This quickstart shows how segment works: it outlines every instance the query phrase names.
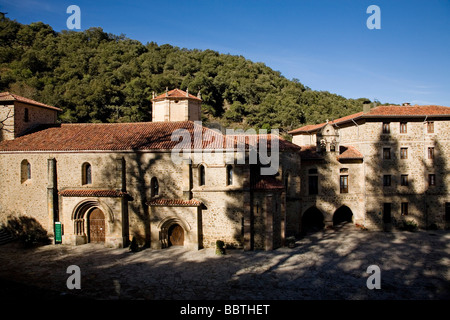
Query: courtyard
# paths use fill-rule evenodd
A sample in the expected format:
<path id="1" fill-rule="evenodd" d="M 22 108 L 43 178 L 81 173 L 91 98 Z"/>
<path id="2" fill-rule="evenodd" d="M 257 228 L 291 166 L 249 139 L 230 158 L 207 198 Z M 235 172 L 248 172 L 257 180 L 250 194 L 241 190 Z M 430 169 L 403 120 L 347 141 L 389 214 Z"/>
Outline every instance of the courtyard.
<path id="1" fill-rule="evenodd" d="M 296 241 L 293 248 L 284 247 L 271 251 L 245 251 L 228 249 L 225 255 L 216 255 L 214 248 L 191 251 L 176 246 L 161 250 L 146 249 L 133 253 L 126 248 L 118 249 L 107 248 L 99 244 L 87 244 L 78 246 L 60 245 L 49 245 L 27 249 L 14 242 L 0 246 L 0 295 L 4 298 L 15 299 L 20 297 L 57 299 L 61 298 L 145 300 L 331 300 L 444 300 L 450 299 L 450 232 L 441 230 L 409 232 L 405 231 L 381 232 L 360 230 L 350 223 L 333 229 L 326 229 L 310 234 Z M 371 264 L 380 267 L 381 288 L 369 290 L 366 284 L 370 274 L 366 272 Z M 66 283 L 71 274 L 66 271 L 71 264 L 80 267 L 81 288 L 69 290 Z"/>

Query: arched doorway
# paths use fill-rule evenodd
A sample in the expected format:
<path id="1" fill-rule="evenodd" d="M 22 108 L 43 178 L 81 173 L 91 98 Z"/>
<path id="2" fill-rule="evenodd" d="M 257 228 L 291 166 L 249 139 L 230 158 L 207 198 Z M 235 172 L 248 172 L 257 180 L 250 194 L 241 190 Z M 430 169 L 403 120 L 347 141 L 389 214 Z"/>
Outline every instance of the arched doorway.
<path id="1" fill-rule="evenodd" d="M 344 205 L 342 206 L 336 210 L 333 216 L 333 226 L 335 226 L 347 224 L 352 222 L 353 214 L 350 208 Z"/>
<path id="2" fill-rule="evenodd" d="M 88 217 L 88 232 L 89 236 L 88 241 L 92 243 L 100 243 L 105 242 L 105 217 L 102 211 L 98 208 L 95 208 L 89 212 Z"/>
<path id="3" fill-rule="evenodd" d="M 168 245 L 171 246 L 183 246 L 184 244 L 184 229 L 178 224 L 174 224 L 169 227 L 168 232 Z"/>
<path id="4" fill-rule="evenodd" d="M 320 210 L 315 207 L 311 207 L 303 214 L 301 222 L 301 234 L 306 235 L 304 234 L 315 232 L 323 229 L 325 225 L 324 223 L 324 219 L 323 215 Z"/>

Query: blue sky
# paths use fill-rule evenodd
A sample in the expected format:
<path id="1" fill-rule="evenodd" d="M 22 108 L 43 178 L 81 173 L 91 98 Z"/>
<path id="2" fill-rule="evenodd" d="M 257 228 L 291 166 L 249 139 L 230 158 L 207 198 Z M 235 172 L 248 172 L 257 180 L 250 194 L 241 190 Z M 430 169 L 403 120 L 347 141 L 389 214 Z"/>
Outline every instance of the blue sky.
<path id="1" fill-rule="evenodd" d="M 289 79 L 296 78 L 305 85 L 315 90 L 325 90 L 351 98 L 363 97 L 384 102 L 400 103 L 450 105 L 450 0 L 417 1 L 413 0 L 189 0 L 155 1 L 17 0 L 0 0 L 0 11 L 8 12 L 8 17 L 24 24 L 40 21 L 50 25 L 57 31 L 67 29 L 66 21 L 69 16 L 66 12 L 68 6 L 74 4 L 81 8 L 81 31 L 93 27 L 101 27 L 104 31 L 119 35 L 124 34 L 129 38 L 145 43 L 153 41 L 161 45 L 166 43 L 188 49 L 210 49 L 226 54 L 241 55 L 255 62 L 263 62 Z M 365 12 L 370 5 L 377 5 L 381 11 L 381 29 L 367 29 L 366 22 L 371 15 Z"/>

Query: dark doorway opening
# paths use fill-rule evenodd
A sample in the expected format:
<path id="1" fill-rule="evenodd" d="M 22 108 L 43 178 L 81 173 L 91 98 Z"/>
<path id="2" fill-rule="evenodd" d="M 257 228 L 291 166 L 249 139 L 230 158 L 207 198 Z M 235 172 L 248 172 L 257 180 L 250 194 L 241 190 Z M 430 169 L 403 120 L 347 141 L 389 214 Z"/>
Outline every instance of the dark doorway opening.
<path id="1" fill-rule="evenodd" d="M 348 207 L 344 205 L 345 206 L 342 206 L 336 210 L 333 216 L 333 226 L 335 226 L 347 224 L 352 222 L 353 215 L 351 209 Z"/>
<path id="2" fill-rule="evenodd" d="M 323 215 L 320 210 L 315 207 L 312 207 L 306 211 L 303 215 L 301 222 L 302 223 L 301 228 L 301 233 L 302 235 L 306 235 L 307 233 L 311 233 L 319 231 L 323 229 L 325 225 L 324 223 L 324 219 Z"/>
<path id="3" fill-rule="evenodd" d="M 181 226 L 177 224 L 174 224 L 168 228 L 168 245 L 171 246 L 183 246 L 184 244 L 184 230 Z"/>

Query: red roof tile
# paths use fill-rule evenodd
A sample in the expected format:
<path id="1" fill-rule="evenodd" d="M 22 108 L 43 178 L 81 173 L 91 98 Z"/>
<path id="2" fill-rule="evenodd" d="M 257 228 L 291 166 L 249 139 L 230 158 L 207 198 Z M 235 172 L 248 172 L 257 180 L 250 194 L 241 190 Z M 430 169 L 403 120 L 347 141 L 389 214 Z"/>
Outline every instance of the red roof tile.
<path id="1" fill-rule="evenodd" d="M 358 151 L 356 147 L 352 146 L 340 146 L 340 153 L 338 157 L 337 156 L 338 160 L 349 159 L 363 159 L 363 155 Z"/>
<path id="2" fill-rule="evenodd" d="M 191 121 L 184 121 L 180 122 L 153 122 L 131 123 L 107 123 L 85 124 L 66 124 L 46 126 L 41 130 L 10 140 L 0 142 L 0 152 L 29 151 L 125 151 L 148 150 L 169 150 L 186 148 L 212 150 L 220 150 L 228 148 L 227 140 L 236 137 L 226 137 L 221 133 L 197 124 Z M 299 150 L 299 147 L 279 137 L 279 150 Z M 177 130 L 182 130 L 190 134 L 190 140 L 183 145 L 184 141 L 182 135 L 174 134 L 175 141 L 171 141 L 172 135 Z M 271 140 L 277 136 L 266 135 L 257 137 L 256 142 L 260 142 L 264 139 L 268 139 L 267 145 L 269 151 L 271 147 Z M 238 147 L 236 139 L 234 147 Z M 247 151 L 250 145 L 245 145 Z"/>
<path id="3" fill-rule="evenodd" d="M 252 189 L 259 190 L 279 190 L 284 189 L 284 186 L 282 182 L 273 177 L 269 176 L 262 176 L 260 180 L 255 183 L 252 187 Z"/>
<path id="4" fill-rule="evenodd" d="M 300 157 L 302 160 L 306 160 L 313 159 L 311 160 L 323 159 L 323 156 L 315 150 L 317 149 L 316 145 L 307 145 L 305 146 L 301 146 Z"/>
<path id="5" fill-rule="evenodd" d="M 1 92 L 0 95 L 0 101 L 17 101 L 33 105 L 50 109 L 58 111 L 62 111 L 61 109 L 56 107 L 44 104 L 40 102 L 35 101 L 18 95 L 7 92 Z"/>
<path id="6" fill-rule="evenodd" d="M 340 146 L 340 153 L 337 157 L 338 160 L 362 159 L 363 159 L 363 155 L 359 152 L 357 148 L 353 146 Z M 323 159 L 323 155 L 319 152 L 316 151 L 317 149 L 316 145 L 309 145 L 303 146 L 301 148 L 300 156 L 302 160 L 316 160 Z"/>
<path id="7" fill-rule="evenodd" d="M 64 190 L 59 192 L 59 195 L 66 197 L 123 197 L 129 195 L 125 192 L 116 190 L 103 189 L 101 190 L 85 189 L 80 189 L 76 190 Z"/>
<path id="8" fill-rule="evenodd" d="M 188 200 L 178 199 L 155 199 L 148 202 L 147 201 L 147 205 L 152 206 L 177 206 L 190 207 L 195 206 L 195 207 L 203 205 L 202 204 L 202 202 L 195 199 Z"/>
<path id="9" fill-rule="evenodd" d="M 201 99 L 197 97 L 182 90 L 178 89 L 174 89 L 172 90 L 157 96 L 156 97 L 152 99 L 152 101 L 163 100 L 168 98 L 171 99 L 178 99 L 185 98 L 192 99 L 196 100 L 201 101 Z"/>
<path id="10" fill-rule="evenodd" d="M 450 107 L 430 105 L 426 106 L 421 106 L 416 105 L 412 106 L 377 106 L 366 113 L 360 112 L 337 119 L 328 122 L 331 124 L 340 124 L 361 118 L 368 118 L 399 117 L 397 118 L 406 117 L 419 117 L 432 116 L 436 117 L 441 116 L 450 117 Z M 320 123 L 322 124 L 308 125 L 289 131 L 290 134 L 313 132 L 317 131 L 323 127 L 326 123 Z"/>

